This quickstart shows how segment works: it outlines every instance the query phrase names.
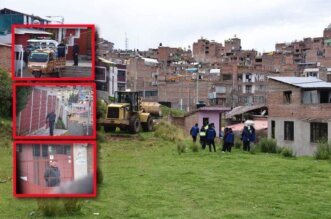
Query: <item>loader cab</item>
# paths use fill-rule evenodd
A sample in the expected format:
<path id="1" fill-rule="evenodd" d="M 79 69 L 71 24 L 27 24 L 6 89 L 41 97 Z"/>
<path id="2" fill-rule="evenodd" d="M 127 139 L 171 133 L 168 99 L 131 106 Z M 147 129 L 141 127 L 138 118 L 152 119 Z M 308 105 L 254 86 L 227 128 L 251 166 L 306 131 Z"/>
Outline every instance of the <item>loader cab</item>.
<path id="1" fill-rule="evenodd" d="M 129 110 L 135 112 L 139 111 L 139 97 L 138 92 L 124 91 L 117 91 L 119 92 L 115 92 L 115 99 L 116 103 L 128 103 L 129 105 Z"/>

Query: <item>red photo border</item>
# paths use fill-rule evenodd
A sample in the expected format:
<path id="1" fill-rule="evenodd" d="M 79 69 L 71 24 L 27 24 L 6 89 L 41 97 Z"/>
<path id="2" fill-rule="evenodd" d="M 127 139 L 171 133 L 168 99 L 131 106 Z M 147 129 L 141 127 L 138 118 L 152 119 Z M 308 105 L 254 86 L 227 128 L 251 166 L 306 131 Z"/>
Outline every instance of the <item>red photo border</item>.
<path id="1" fill-rule="evenodd" d="M 93 193 L 91 194 L 18 194 L 16 193 L 17 189 L 16 180 L 17 174 L 16 176 L 17 164 L 16 150 L 17 144 L 48 144 L 51 142 L 47 141 L 15 141 L 13 144 L 13 196 L 16 197 L 25 197 L 23 198 L 30 197 L 96 197 L 97 195 L 97 145 L 96 141 L 81 140 L 77 140 L 75 141 L 53 141 L 50 143 L 55 144 L 75 144 L 80 143 L 89 144 L 93 145 L 93 160 L 94 158 L 93 165 L 93 171 L 94 169 L 93 178 Z"/>
<path id="2" fill-rule="evenodd" d="M 27 81 L 25 80 L 34 81 L 66 81 L 88 81 L 95 80 L 95 25 L 93 24 L 13 24 L 12 27 L 12 59 L 11 57 L 12 65 L 12 80 L 17 81 Z M 89 78 L 74 78 L 70 77 L 60 78 L 48 78 L 50 77 L 42 78 L 19 78 L 15 77 L 15 28 L 65 28 L 63 27 L 72 28 L 84 27 L 91 28 L 92 30 L 91 42 L 92 54 L 92 62 L 91 77 Z"/>
<path id="3" fill-rule="evenodd" d="M 67 139 L 65 140 L 76 139 L 86 139 L 95 140 L 96 138 L 96 97 L 96 84 L 94 83 L 77 83 L 79 82 L 71 83 L 62 82 L 52 83 L 33 83 L 29 82 L 31 83 L 13 83 L 12 87 L 13 93 L 13 112 L 12 110 L 13 121 L 12 126 L 13 124 L 13 137 L 15 140 L 18 139 L 28 139 L 26 140 L 32 139 L 36 139 L 40 140 L 45 139 L 50 140 Z M 93 132 L 92 136 L 17 136 L 16 131 L 16 122 L 17 124 L 16 117 L 16 87 L 19 86 L 69 86 L 88 86 L 92 87 L 93 91 L 93 105 L 92 109 L 93 115 Z"/>

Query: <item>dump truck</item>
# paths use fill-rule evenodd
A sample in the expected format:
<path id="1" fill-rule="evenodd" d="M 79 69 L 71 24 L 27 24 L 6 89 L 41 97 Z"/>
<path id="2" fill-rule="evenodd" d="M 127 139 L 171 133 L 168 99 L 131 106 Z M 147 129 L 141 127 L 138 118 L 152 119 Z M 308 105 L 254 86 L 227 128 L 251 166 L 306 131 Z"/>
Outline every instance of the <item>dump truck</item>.
<path id="1" fill-rule="evenodd" d="M 61 77 L 61 73 L 65 68 L 66 62 L 66 58 L 64 57 L 58 57 L 55 50 L 48 48 L 44 48 L 46 49 L 37 49 L 31 52 L 28 62 L 28 72 L 32 74 L 37 78 L 40 78 L 42 74 L 57 74 L 57 77 Z"/>
<path id="2" fill-rule="evenodd" d="M 104 118 L 99 118 L 97 122 L 98 126 L 103 126 L 105 132 L 114 132 L 118 126 L 122 131 L 128 131 L 133 134 L 138 133 L 141 128 L 145 131 L 153 131 L 153 122 L 154 118 L 162 116 L 161 111 L 160 104 L 155 102 L 143 102 L 139 96 L 139 92 L 125 91 L 119 91 L 115 93 L 115 102 L 108 105 L 106 114 Z"/>

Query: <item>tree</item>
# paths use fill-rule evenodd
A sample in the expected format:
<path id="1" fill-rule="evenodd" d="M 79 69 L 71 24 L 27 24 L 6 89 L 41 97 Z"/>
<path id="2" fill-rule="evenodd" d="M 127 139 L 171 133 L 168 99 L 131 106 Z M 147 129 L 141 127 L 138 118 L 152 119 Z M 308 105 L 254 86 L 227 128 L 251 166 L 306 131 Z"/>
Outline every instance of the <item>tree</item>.
<path id="1" fill-rule="evenodd" d="M 17 86 L 16 89 L 16 115 L 18 115 L 25 107 L 28 101 L 29 97 L 30 96 L 32 91 L 32 87 L 30 86 Z"/>
<path id="2" fill-rule="evenodd" d="M 0 102 L 0 117 L 11 117 L 12 113 L 12 81 L 9 73 L 5 71 L 0 67 L 0 95 L 1 93 Z"/>

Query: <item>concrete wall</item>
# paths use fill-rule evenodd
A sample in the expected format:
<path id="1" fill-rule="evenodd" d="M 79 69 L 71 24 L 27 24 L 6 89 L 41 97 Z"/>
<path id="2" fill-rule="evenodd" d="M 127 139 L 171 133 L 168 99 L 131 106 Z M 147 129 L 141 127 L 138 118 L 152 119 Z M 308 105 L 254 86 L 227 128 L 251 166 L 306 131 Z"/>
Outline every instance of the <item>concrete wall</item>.
<path id="1" fill-rule="evenodd" d="M 310 142 L 310 123 L 302 120 L 290 118 L 270 117 L 268 119 L 268 127 L 270 127 L 268 130 L 268 138 L 271 138 L 271 120 L 275 121 L 275 139 L 277 140 L 277 144 L 282 147 L 284 146 L 288 146 L 292 148 L 295 153 L 299 156 L 306 155 L 313 155 L 316 148 L 318 144 Z M 294 141 L 290 141 L 284 140 L 284 121 L 293 121 L 294 123 Z M 328 139 L 331 140 L 331 122 L 328 122 Z"/>

